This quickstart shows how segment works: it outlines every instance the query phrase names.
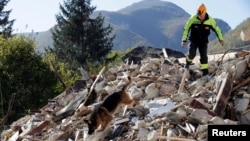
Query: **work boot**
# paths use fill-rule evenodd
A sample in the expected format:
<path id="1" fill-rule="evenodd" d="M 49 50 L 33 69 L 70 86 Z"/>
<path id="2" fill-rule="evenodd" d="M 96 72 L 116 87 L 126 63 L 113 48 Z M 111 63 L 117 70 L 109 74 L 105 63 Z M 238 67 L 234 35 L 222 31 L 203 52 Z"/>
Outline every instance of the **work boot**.
<path id="1" fill-rule="evenodd" d="M 202 72 L 202 76 L 204 76 L 208 75 L 208 69 L 203 69 Z"/>
<path id="2" fill-rule="evenodd" d="M 194 81 L 195 80 L 195 76 L 194 78 L 195 75 L 195 72 L 193 70 L 189 70 L 189 79 L 190 81 Z"/>
<path id="3" fill-rule="evenodd" d="M 191 64 L 191 62 L 186 62 L 185 67 L 187 69 L 189 69 L 189 67 Z"/>

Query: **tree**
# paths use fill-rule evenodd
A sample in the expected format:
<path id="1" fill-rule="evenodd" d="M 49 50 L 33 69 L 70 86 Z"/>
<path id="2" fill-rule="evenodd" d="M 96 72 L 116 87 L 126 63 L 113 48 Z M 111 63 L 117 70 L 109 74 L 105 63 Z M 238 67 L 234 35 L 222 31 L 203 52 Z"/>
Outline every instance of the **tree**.
<path id="1" fill-rule="evenodd" d="M 8 103 L 12 94 L 15 93 L 16 95 L 14 100 L 14 104 L 12 109 L 12 113 L 9 119 L 8 118 L 9 122 L 14 121 L 27 113 L 28 110 L 36 110 L 47 103 L 49 99 L 54 98 L 60 91 L 57 90 L 56 87 L 59 82 L 47 63 L 43 62 L 42 57 L 35 53 L 35 42 L 26 37 L 15 37 L 7 39 L 0 37 L 0 85 L 1 99 L 0 108 L 1 106 L 0 114 L 0 118 L 6 114 L 8 107 Z"/>
<path id="2" fill-rule="evenodd" d="M 0 3 L 0 27 L 1 25 L 0 30 L 0 36 L 1 34 L 4 38 L 8 38 L 11 37 L 12 29 L 13 24 L 15 20 L 9 20 L 9 15 L 11 11 L 11 10 L 4 11 L 5 6 L 7 5 L 10 0 L 1 0 Z"/>
<path id="3" fill-rule="evenodd" d="M 52 31 L 52 36 L 54 43 L 53 48 L 50 48 L 50 51 L 54 52 L 58 60 L 68 62 L 70 69 L 75 70 L 82 66 L 88 71 L 88 63 L 95 64 L 99 64 L 104 62 L 107 55 L 112 49 L 113 44 L 112 42 L 115 36 L 109 36 L 112 31 L 112 27 L 109 25 L 104 26 L 104 18 L 100 13 L 95 19 L 90 17 L 95 9 L 96 8 L 90 5 L 91 0 L 68 0 L 64 1 L 64 5 L 60 5 L 60 11 L 62 12 L 56 15 L 57 24 Z"/>

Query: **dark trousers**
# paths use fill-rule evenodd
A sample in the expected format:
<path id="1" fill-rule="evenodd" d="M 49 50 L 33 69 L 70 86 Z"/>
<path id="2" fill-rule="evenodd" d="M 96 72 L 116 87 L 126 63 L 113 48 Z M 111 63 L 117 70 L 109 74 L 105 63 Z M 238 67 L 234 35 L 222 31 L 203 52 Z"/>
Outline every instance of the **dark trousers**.
<path id="1" fill-rule="evenodd" d="M 201 43 L 197 43 L 191 42 L 189 46 L 189 53 L 187 57 L 187 64 L 189 64 L 192 62 L 190 61 L 194 59 L 196 55 L 197 49 L 199 50 L 200 58 L 200 69 L 203 73 L 202 75 L 204 76 L 208 74 L 208 63 L 207 48 L 207 44 Z"/>
<path id="2" fill-rule="evenodd" d="M 196 55 L 197 49 L 199 50 L 200 58 L 200 63 L 202 64 L 206 64 L 208 63 L 207 48 L 207 44 L 201 43 L 197 43 L 191 42 L 189 46 L 189 50 L 188 57 L 191 61 L 192 60 L 194 59 Z"/>

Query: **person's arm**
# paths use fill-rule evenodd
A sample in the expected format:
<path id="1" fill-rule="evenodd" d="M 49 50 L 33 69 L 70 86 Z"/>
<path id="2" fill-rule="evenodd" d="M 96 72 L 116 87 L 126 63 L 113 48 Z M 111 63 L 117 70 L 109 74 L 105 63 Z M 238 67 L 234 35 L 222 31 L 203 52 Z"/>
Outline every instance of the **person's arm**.
<path id="1" fill-rule="evenodd" d="M 181 46 L 184 48 L 186 45 L 187 40 L 190 29 L 193 22 L 193 16 L 189 18 L 185 24 L 183 31 L 182 39 Z"/>
<path id="2" fill-rule="evenodd" d="M 211 17 L 210 16 L 211 24 L 211 25 L 213 29 L 217 36 L 217 37 L 222 45 L 223 47 L 224 43 L 224 37 L 223 37 L 221 29 L 220 29 L 215 20 Z"/>
<path id="3" fill-rule="evenodd" d="M 182 38 L 182 42 L 187 42 L 187 40 L 190 28 L 192 24 L 192 18 L 194 17 L 190 17 L 187 21 L 184 27 L 183 32 Z"/>

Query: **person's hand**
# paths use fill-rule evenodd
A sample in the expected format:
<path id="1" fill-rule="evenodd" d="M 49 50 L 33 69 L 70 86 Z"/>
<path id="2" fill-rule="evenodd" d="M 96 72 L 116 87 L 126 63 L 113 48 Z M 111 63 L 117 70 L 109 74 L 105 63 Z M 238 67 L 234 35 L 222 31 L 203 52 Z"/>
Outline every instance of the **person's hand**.
<path id="1" fill-rule="evenodd" d="M 224 45 L 224 40 L 220 40 L 220 43 L 223 47 Z"/>
<path id="2" fill-rule="evenodd" d="M 183 49 L 186 45 L 186 42 L 184 41 L 181 42 L 181 46 Z"/>

